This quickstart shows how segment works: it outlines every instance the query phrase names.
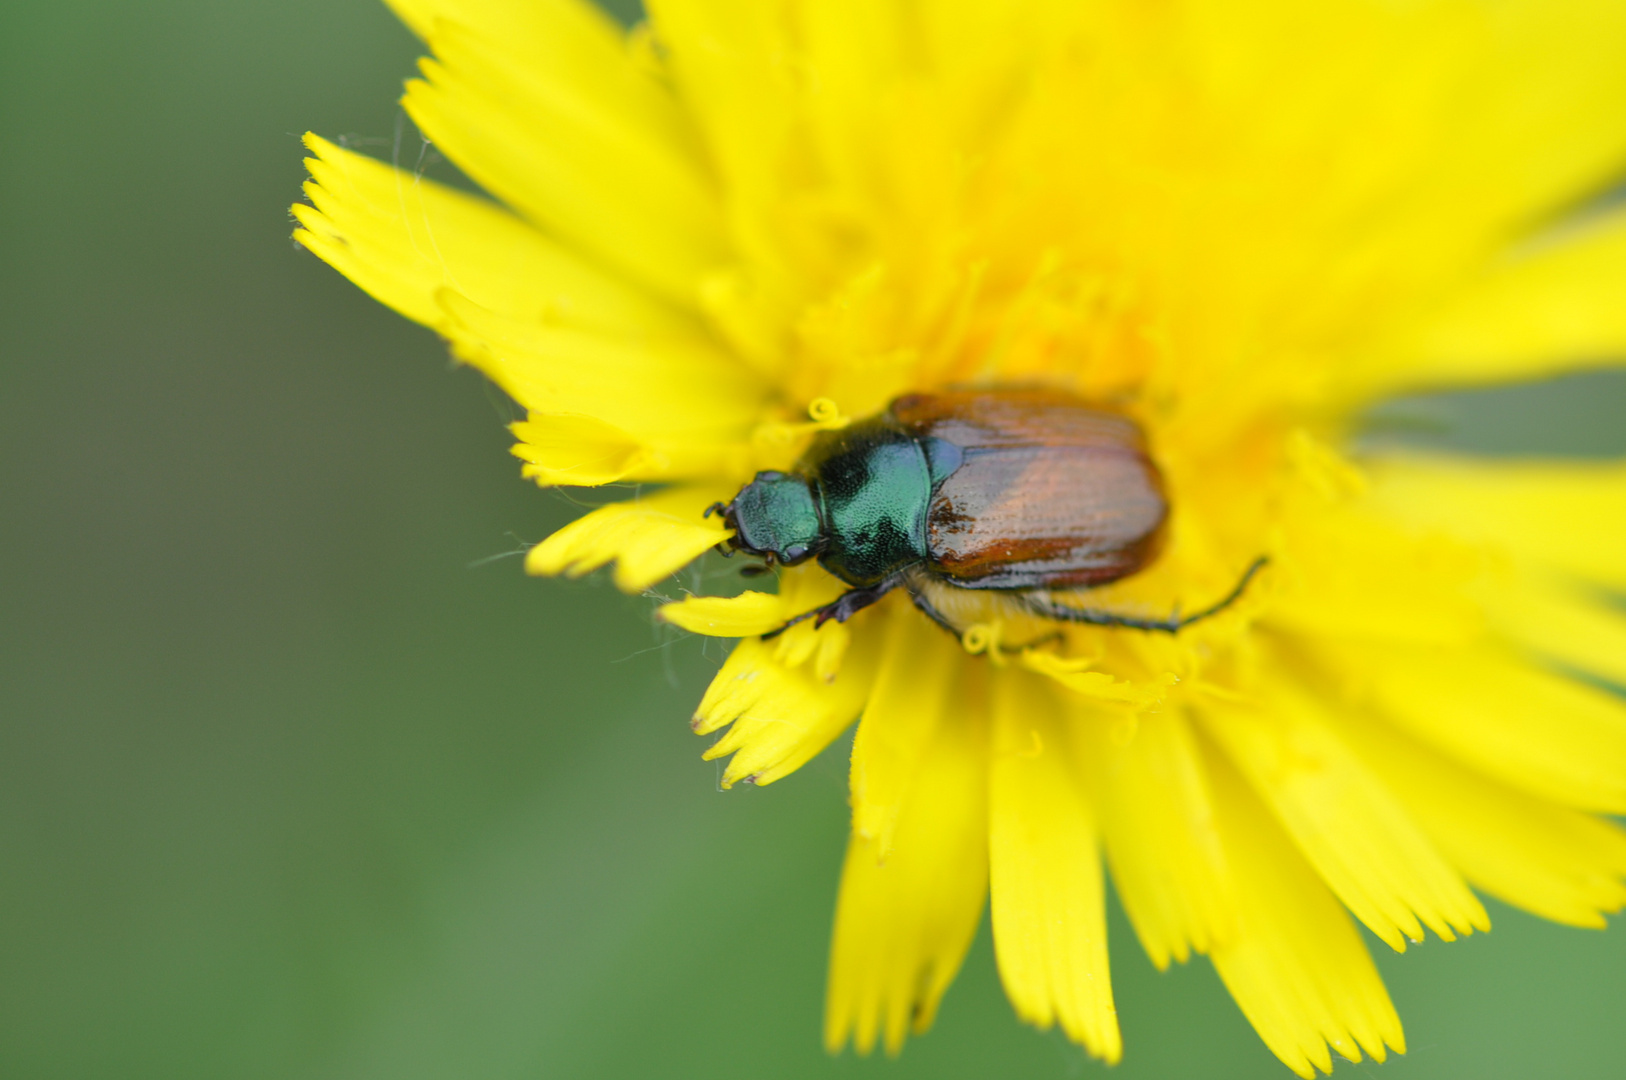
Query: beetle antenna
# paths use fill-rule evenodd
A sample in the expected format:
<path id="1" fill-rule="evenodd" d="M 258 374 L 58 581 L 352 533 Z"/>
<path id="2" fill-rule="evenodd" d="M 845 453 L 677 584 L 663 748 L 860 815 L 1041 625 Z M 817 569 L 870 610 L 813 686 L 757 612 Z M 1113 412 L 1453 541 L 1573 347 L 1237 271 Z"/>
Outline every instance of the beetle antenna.
<path id="1" fill-rule="evenodd" d="M 714 513 L 726 516 L 728 505 L 718 500 L 706 508 L 702 515 L 703 519 L 709 519 Z"/>
<path id="2" fill-rule="evenodd" d="M 1261 555 L 1250 564 L 1230 593 L 1216 603 L 1207 608 L 1187 616 L 1181 616 L 1177 606 L 1167 619 L 1153 619 L 1069 606 L 1030 598 L 1025 600 L 1026 606 L 1036 614 L 1060 621 L 1158 632 L 1175 633 L 1184 628 L 1224 611 L 1241 597 L 1254 577 L 1270 561 L 1268 556 Z"/>

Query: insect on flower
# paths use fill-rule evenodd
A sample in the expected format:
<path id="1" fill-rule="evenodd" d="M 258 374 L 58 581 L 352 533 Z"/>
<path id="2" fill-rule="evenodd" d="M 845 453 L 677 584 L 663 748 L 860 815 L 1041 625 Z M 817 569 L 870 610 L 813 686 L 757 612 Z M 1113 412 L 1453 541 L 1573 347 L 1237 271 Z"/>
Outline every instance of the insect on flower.
<path id="1" fill-rule="evenodd" d="M 818 436 L 792 472 L 762 471 L 730 502 L 710 506 L 734 532 L 719 549 L 761 557 L 766 565 L 796 566 L 812 558 L 851 588 L 834 601 L 791 618 L 770 637 L 805 619 L 842 622 L 900 586 L 929 618 L 959 636 L 968 628 L 967 609 L 994 606 L 1044 619 L 1172 633 L 1223 610 L 1236 600 L 1267 559 L 1256 558 L 1227 597 L 1195 613 L 1156 619 L 1071 604 L 1072 592 L 1117 581 L 1146 567 L 1158 554 L 1169 512 L 1161 475 L 1148 454 L 1143 434 L 1133 421 L 1054 390 L 992 389 L 900 396 L 878 417 Z"/>
<path id="2" fill-rule="evenodd" d="M 575 577 L 604 569 L 624 592 L 652 591 L 718 545 L 779 569 L 777 589 L 670 599 L 655 616 L 679 630 L 735 642 L 689 719 L 724 787 L 790 778 L 851 726 L 850 822 L 828 968 L 824 1045 L 894 1052 L 928 1028 L 986 913 L 1000 977 L 1017 1015 L 1111 1063 L 1123 1053 L 1107 938 L 1108 881 L 1154 967 L 1206 959 L 1268 1047 L 1301 1077 L 1405 1049 L 1405 1035 L 1360 927 L 1394 951 L 1489 929 L 1482 893 L 1557 922 L 1601 928 L 1626 896 L 1626 701 L 1605 686 L 1626 686 L 1626 462 L 1482 458 L 1359 439 L 1369 409 L 1395 398 L 1618 366 L 1626 351 L 1626 208 L 1582 202 L 1619 184 L 1626 155 L 1626 5 L 1614 0 L 1131 0 L 976 2 L 649 0 L 646 24 L 623 29 L 583 0 L 388 0 L 431 52 L 403 98 L 411 120 L 489 198 L 458 191 L 314 137 L 298 241 L 396 311 L 431 328 L 526 411 L 513 428 L 524 475 L 546 486 L 628 488 L 529 551 L 528 572 Z"/>

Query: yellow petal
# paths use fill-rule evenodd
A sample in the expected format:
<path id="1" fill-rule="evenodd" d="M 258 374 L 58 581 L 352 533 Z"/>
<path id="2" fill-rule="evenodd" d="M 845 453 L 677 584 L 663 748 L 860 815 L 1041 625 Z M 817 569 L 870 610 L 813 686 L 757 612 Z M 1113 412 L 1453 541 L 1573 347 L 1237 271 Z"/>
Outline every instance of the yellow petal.
<path id="1" fill-rule="evenodd" d="M 821 681 L 827 684 L 833 682 L 839 673 L 841 665 L 851 644 L 852 636 L 850 629 L 844 624 L 831 622 L 823 628 L 826 632 L 820 640 L 819 647 L 814 654 L 814 674 Z"/>
<path id="2" fill-rule="evenodd" d="M 483 25 L 506 36 L 538 34 L 547 25 L 533 13 L 541 5 L 525 0 L 385 0 L 391 9 L 421 39 L 428 40 L 436 23 L 444 19 L 471 25 Z M 609 22 L 602 12 L 597 12 L 598 19 Z"/>
<path id="3" fill-rule="evenodd" d="M 841 188 L 863 191 L 877 181 L 876 162 L 882 148 L 875 121 L 885 102 L 876 100 L 894 89 L 912 44 L 914 27 L 904 6 L 860 0 L 825 0 L 801 8 L 797 13 L 804 62 L 815 75 L 819 91 L 806 102 L 813 140 L 823 165 Z M 932 124 L 930 116 L 920 116 L 918 123 Z"/>
<path id="4" fill-rule="evenodd" d="M 1373 705 L 1402 730 L 1491 777 L 1535 795 L 1578 809 L 1616 813 L 1626 812 L 1626 703 L 1616 696 L 1533 667 L 1512 654 L 1494 650 L 1435 653 L 1412 650 L 1405 652 L 1343 653 L 1336 661 L 1353 687 L 1365 687 Z"/>
<path id="5" fill-rule="evenodd" d="M 1226 751 L 1281 822 L 1319 874 L 1358 919 L 1399 952 L 1423 937 L 1419 919 L 1445 940 L 1490 926 L 1485 910 L 1382 783 L 1374 777 L 1328 724 L 1319 702 L 1311 695 L 1282 689 L 1255 703 L 1233 707 L 1215 701 L 1200 712 L 1206 732 Z M 1284 670 L 1274 674 L 1282 682 L 1291 677 Z"/>
<path id="6" fill-rule="evenodd" d="M 926 748 L 932 745 L 941 726 L 970 723 L 961 676 L 966 667 L 966 656 L 955 639 L 911 610 L 894 614 L 876 683 L 859 724 L 853 746 L 851 780 L 854 837 L 865 842 L 879 859 L 889 858 L 899 812 L 909 798 Z"/>
<path id="7" fill-rule="evenodd" d="M 942 91 L 954 95 L 955 113 L 964 119 L 966 139 L 994 140 L 997 130 L 981 126 L 997 123 L 1025 79 L 1031 77 L 1032 58 L 1078 14 L 1076 9 L 1039 0 L 1013 0 L 1000 4 L 936 4 L 917 7 L 911 13 L 915 38 L 909 46 L 930 58 L 924 64 L 938 74 Z"/>
<path id="8" fill-rule="evenodd" d="M 1623 324 L 1613 285 L 1623 268 L 1618 225 L 1599 218 L 1596 229 L 1570 227 L 1528 243 L 1531 230 L 1568 215 L 1576 204 L 1615 183 L 1626 151 L 1626 135 L 1616 117 L 1626 89 L 1617 43 L 1626 35 L 1626 8 L 1606 0 L 1560 3 L 1518 0 L 1494 5 L 1414 5 L 1416 10 L 1454 14 L 1462 25 L 1430 51 L 1440 58 L 1432 79 L 1407 101 L 1417 112 L 1432 107 L 1441 122 L 1421 154 L 1401 159 L 1411 181 L 1403 196 L 1414 205 L 1409 215 L 1391 207 L 1386 215 L 1418 239 L 1462 221 L 1466 274 L 1443 276 L 1417 295 L 1439 290 L 1382 351 L 1373 371 L 1389 388 L 1532 377 L 1608 362 L 1622 338 Z M 1439 93 L 1455 68 L 1456 97 Z M 1465 123 L 1460 103 L 1469 101 L 1474 121 Z M 1511 256 L 1496 259 L 1519 241 Z"/>
<path id="9" fill-rule="evenodd" d="M 990 890 L 995 950 L 1003 983 L 1019 1017 L 1043 1029 L 1057 1022 L 1066 1034 L 1102 1060 L 1117 1062 L 1122 1048 L 1109 978 L 1103 888 L 1095 817 L 1078 757 L 1051 692 L 1040 678 L 1010 668 L 996 674 L 990 771 Z"/>
<path id="10" fill-rule="evenodd" d="M 438 298 L 447 316 L 444 327 L 459 358 L 479 368 L 526 408 L 543 414 L 584 414 L 636 435 L 653 450 L 692 455 L 711 454 L 715 468 L 726 462 L 729 449 L 744 442 L 760 416 L 766 391 L 761 383 L 727 356 L 697 340 L 625 341 L 594 333 L 506 317 L 476 305 L 454 292 L 443 291 Z M 698 450 L 683 444 L 700 443 Z"/>
<path id="11" fill-rule="evenodd" d="M 655 456 L 647 446 L 623 430 L 596 418 L 577 414 L 551 414 L 533 413 L 528 420 L 511 425 L 511 430 L 521 441 L 511 451 L 527 463 L 521 473 L 543 485 L 597 486 L 614 482 L 633 475 L 642 480 L 656 473 Z"/>
<path id="12" fill-rule="evenodd" d="M 1090 659 L 1065 657 L 1048 648 L 1028 648 L 1018 653 L 1018 661 L 1022 667 L 1053 680 L 1078 695 L 1105 704 L 1123 704 L 1145 709 L 1161 700 L 1173 680 L 1138 685 L 1098 669 L 1098 662 Z"/>
<path id="13" fill-rule="evenodd" d="M 1499 581 L 1486 600 L 1494 625 L 1507 638 L 1532 652 L 1574 670 L 1613 681 L 1618 686 L 1626 686 L 1626 612 L 1616 603 L 1564 583 L 1546 583 L 1527 578 L 1516 581 Z"/>
<path id="14" fill-rule="evenodd" d="M 1466 588 L 1483 573 L 1485 559 L 1479 548 L 1437 535 L 1422 541 L 1410 530 L 1363 501 L 1339 504 L 1295 505 L 1283 523 L 1288 541 L 1275 556 L 1268 621 L 1272 627 L 1325 639 L 1358 639 L 1438 645 L 1469 643 L 1484 633 L 1484 615 Z"/>
<path id="15" fill-rule="evenodd" d="M 1076 734 L 1101 808 L 1100 822 L 1115 887 L 1145 949 L 1157 967 L 1166 969 L 1171 959 L 1185 962 L 1191 951 L 1208 952 L 1230 935 L 1236 918 L 1230 882 L 1200 755 L 1185 715 L 1173 709 L 1150 713 L 1128 721 L 1080 703 L 1070 710 L 1069 723 Z"/>
<path id="16" fill-rule="evenodd" d="M 1299 1076 L 1312 1079 L 1317 1069 L 1332 1071 L 1328 1046 L 1350 1061 L 1360 1061 L 1361 1049 L 1381 1063 L 1386 1057 L 1385 1044 L 1403 1054 L 1405 1047 L 1400 1021 L 1358 932 L 1324 884 L 1239 775 L 1219 754 L 1208 754 L 1207 763 L 1220 831 L 1235 882 L 1238 916 L 1235 934 L 1215 948 L 1212 960 L 1226 987 L 1268 1047 Z"/>
<path id="17" fill-rule="evenodd" d="M 828 604 L 847 589 L 846 585 L 812 564 L 780 570 L 780 591 L 773 595 L 749 590 L 735 597 L 692 597 L 662 606 L 657 612 L 660 618 L 690 632 L 722 637 L 751 637 L 782 629 L 789 620 Z M 820 627 L 805 619 L 775 638 L 775 658 L 786 667 L 796 667 L 819 655 L 826 666 L 834 661 L 839 667 L 839 656 L 831 657 L 828 644 L 847 635 L 846 626 L 832 621 Z"/>
<path id="18" fill-rule="evenodd" d="M 1551 203 L 1561 209 L 1580 192 L 1583 196 L 1616 178 L 1626 140 L 1619 124 L 1618 102 L 1626 91 L 1626 73 L 1619 64 L 1618 42 L 1626 38 L 1626 10 L 1610 0 L 1581 0 L 1561 5 L 1541 0 L 1519 0 L 1510 6 L 1499 26 L 1510 68 L 1549 91 L 1537 109 L 1530 108 L 1530 95 L 1491 74 L 1487 81 L 1497 84 L 1497 104 L 1507 110 L 1504 114 L 1530 142 L 1509 147 L 1493 128 L 1480 135 L 1489 143 L 1502 142 L 1497 152 L 1510 164 L 1524 161 L 1530 146 L 1543 146 L 1551 160 L 1534 164 L 1517 179 L 1524 182 L 1548 178 Z M 1564 119 L 1578 125 L 1555 134 L 1552 123 Z M 1540 202 L 1530 208 L 1539 214 Z"/>
<path id="19" fill-rule="evenodd" d="M 558 412 L 531 412 L 527 420 L 511 424 L 510 429 L 519 440 L 510 451 L 526 463 L 521 474 L 544 486 L 599 486 L 619 481 L 662 481 L 712 479 L 719 475 L 742 477 L 749 475 L 749 445 L 728 440 L 732 432 L 725 428 L 686 437 L 654 427 L 641 439 L 621 427 L 592 415 Z"/>
<path id="20" fill-rule="evenodd" d="M 954 976 L 974 935 L 988 888 L 985 734 L 979 715 L 969 713 L 937 727 L 912 748 L 918 763 L 906 792 L 900 794 L 892 850 L 883 861 L 876 841 L 854 833 L 849 843 L 837 906 L 826 1001 L 824 1043 L 833 1054 L 851 1037 L 858 1052 L 868 1054 L 880 1034 L 890 1054 L 899 1051 L 907 1031 L 924 1032 L 932 1022 L 939 1000 Z"/>
<path id="21" fill-rule="evenodd" d="M 694 321 L 579 258 L 523 220 L 493 204 L 342 148 L 310 133 L 304 141 L 314 156 L 305 162 L 312 178 L 304 187 L 313 204 L 292 208 L 302 227 L 295 238 L 376 298 L 411 319 L 438 328 L 447 318 L 434 298 L 443 288 L 455 289 L 480 306 L 518 318 L 549 319 L 558 324 L 605 331 L 615 335 L 694 336 Z"/>
<path id="22" fill-rule="evenodd" d="M 792 667 L 802 665 L 813 659 L 821 679 L 835 671 L 850 642 L 850 632 L 845 624 L 830 622 L 821 627 L 813 619 L 803 619 L 776 639 L 775 655 L 779 662 Z M 779 574 L 779 598 L 786 621 L 827 606 L 850 587 L 814 563 L 781 570 Z M 884 602 L 878 611 L 887 609 L 888 603 Z"/>
<path id="23" fill-rule="evenodd" d="M 824 748 L 857 716 L 870 692 L 876 669 L 874 627 L 866 624 L 854 632 L 861 641 L 832 684 L 803 668 L 787 667 L 774 656 L 774 643 L 752 638 L 741 639 L 710 686 L 696 714 L 694 724 L 696 732 L 704 735 L 731 723 L 729 730 L 704 753 L 706 761 L 732 754 L 721 781 L 725 788 L 744 779 L 763 786 L 794 772 Z"/>
<path id="24" fill-rule="evenodd" d="M 658 39 L 666 47 L 677 86 L 706 143 L 710 159 L 722 177 L 732 203 L 748 207 L 762 205 L 777 191 L 785 144 L 796 122 L 794 48 L 790 41 L 790 28 L 780 7 L 741 0 L 702 3 L 697 0 L 657 0 L 647 5 Z"/>
<path id="25" fill-rule="evenodd" d="M 783 603 L 779 595 L 748 591 L 734 597 L 692 597 L 662 606 L 656 613 L 663 620 L 693 633 L 722 637 L 753 637 L 782 627 L 786 619 Z"/>
<path id="26" fill-rule="evenodd" d="M 1441 849 L 1476 885 L 1509 903 L 1562 923 L 1603 928 L 1605 915 L 1619 910 L 1626 901 L 1626 833 L 1616 824 L 1562 807 L 1497 783 L 1378 724 L 1350 720 L 1339 729 L 1404 802 L 1408 810 Z"/>
<path id="27" fill-rule="evenodd" d="M 1473 109 L 1479 122 L 1459 125 L 1437 148 L 1438 198 L 1445 203 L 1453 190 L 1464 191 L 1471 177 L 1495 177 L 1480 197 L 1505 207 L 1510 220 L 1521 226 L 1550 219 L 1615 181 L 1626 146 L 1626 134 L 1619 123 L 1618 103 L 1626 94 L 1626 72 L 1618 62 L 1618 43 L 1626 38 L 1626 8 L 1609 0 L 1575 0 L 1563 4 L 1540 0 L 1515 0 L 1485 9 L 1488 51 L 1478 68 Z"/>
<path id="28" fill-rule="evenodd" d="M 727 258 L 719 207 L 678 109 L 660 83 L 634 57 L 616 26 L 584 0 L 545 0 L 523 16 L 496 17 L 481 9 L 440 16 L 429 26 L 429 43 L 438 60 L 422 62 L 424 79 L 409 82 L 403 104 L 421 131 L 477 182 L 519 212 L 682 305 L 694 305 L 703 276 Z"/>
<path id="29" fill-rule="evenodd" d="M 789 327 L 801 310 L 803 278 L 817 272 L 808 262 L 809 247 L 831 242 L 824 229 L 802 225 L 786 213 L 785 201 L 823 195 L 806 190 L 816 184 L 797 136 L 800 123 L 798 97 L 808 81 L 785 6 L 748 1 L 651 0 L 647 7 L 657 41 L 665 48 L 674 83 L 704 144 L 707 161 L 727 195 L 729 237 L 745 266 L 719 269 L 706 283 L 701 296 L 708 314 L 743 354 L 750 356 L 766 371 L 783 366 Z"/>
<path id="30" fill-rule="evenodd" d="M 1617 589 L 1626 589 L 1626 546 L 1612 539 L 1626 535 L 1626 464 L 1611 461 L 1497 462 L 1417 455 L 1396 456 L 1375 460 L 1370 470 L 1374 503 L 1405 522 L 1476 542 L 1528 563 Z"/>
<path id="31" fill-rule="evenodd" d="M 1396 346 L 1417 385 L 1465 383 L 1482 384 L 1495 380 L 1532 379 L 1589 367 L 1619 365 L 1626 354 L 1626 211 L 1616 210 L 1577 224 L 1542 243 L 1493 265 L 1415 332 L 1415 338 Z"/>
<path id="32" fill-rule="evenodd" d="M 614 582 L 626 592 L 639 592 L 689 563 L 728 535 L 718 521 L 701 517 L 705 507 L 727 494 L 723 488 L 680 487 L 599 508 L 553 534 L 528 552 L 525 565 L 529 574 L 580 576 L 614 562 Z"/>
<path id="33" fill-rule="evenodd" d="M 459 340 L 457 351 L 539 405 L 530 422 L 516 426 L 528 475 L 545 484 L 600 484 L 622 479 L 656 480 L 740 472 L 763 393 L 750 374 L 706 345 L 694 321 L 564 251 L 529 224 L 492 204 L 415 177 L 310 136 L 312 182 L 306 186 L 315 206 L 295 206 L 301 242 L 386 304 Z"/>

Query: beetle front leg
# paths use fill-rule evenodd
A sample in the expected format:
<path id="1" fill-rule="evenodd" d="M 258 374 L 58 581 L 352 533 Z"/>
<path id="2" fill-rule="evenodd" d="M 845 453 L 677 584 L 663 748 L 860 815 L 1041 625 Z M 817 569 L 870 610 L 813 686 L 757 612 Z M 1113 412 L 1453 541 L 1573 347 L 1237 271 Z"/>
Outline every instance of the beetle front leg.
<path id="1" fill-rule="evenodd" d="M 872 586 L 853 588 L 844 593 L 833 602 L 798 615 L 790 619 L 777 629 L 761 635 L 762 640 L 772 639 L 791 627 L 810 618 L 815 619 L 815 629 L 832 620 L 843 623 L 858 611 L 875 603 L 899 584 L 901 579 L 895 576 Z"/>

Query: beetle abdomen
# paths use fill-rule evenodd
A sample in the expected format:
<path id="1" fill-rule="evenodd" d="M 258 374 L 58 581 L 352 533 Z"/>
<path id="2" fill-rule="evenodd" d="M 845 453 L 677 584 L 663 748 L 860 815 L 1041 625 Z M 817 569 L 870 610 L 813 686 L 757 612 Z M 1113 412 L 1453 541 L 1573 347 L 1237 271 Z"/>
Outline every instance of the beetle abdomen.
<path id="1" fill-rule="evenodd" d="M 897 422 L 920 438 L 935 437 L 960 447 L 963 460 L 935 491 L 927 516 L 927 566 L 955 586 L 976 589 L 1021 589 L 1095 586 L 1119 579 L 1144 567 L 1156 554 L 1168 512 L 1160 475 L 1147 455 L 1140 431 L 1130 419 L 1089 407 L 1070 396 L 1053 391 L 1009 390 L 907 396 L 894 403 L 892 413 Z"/>

